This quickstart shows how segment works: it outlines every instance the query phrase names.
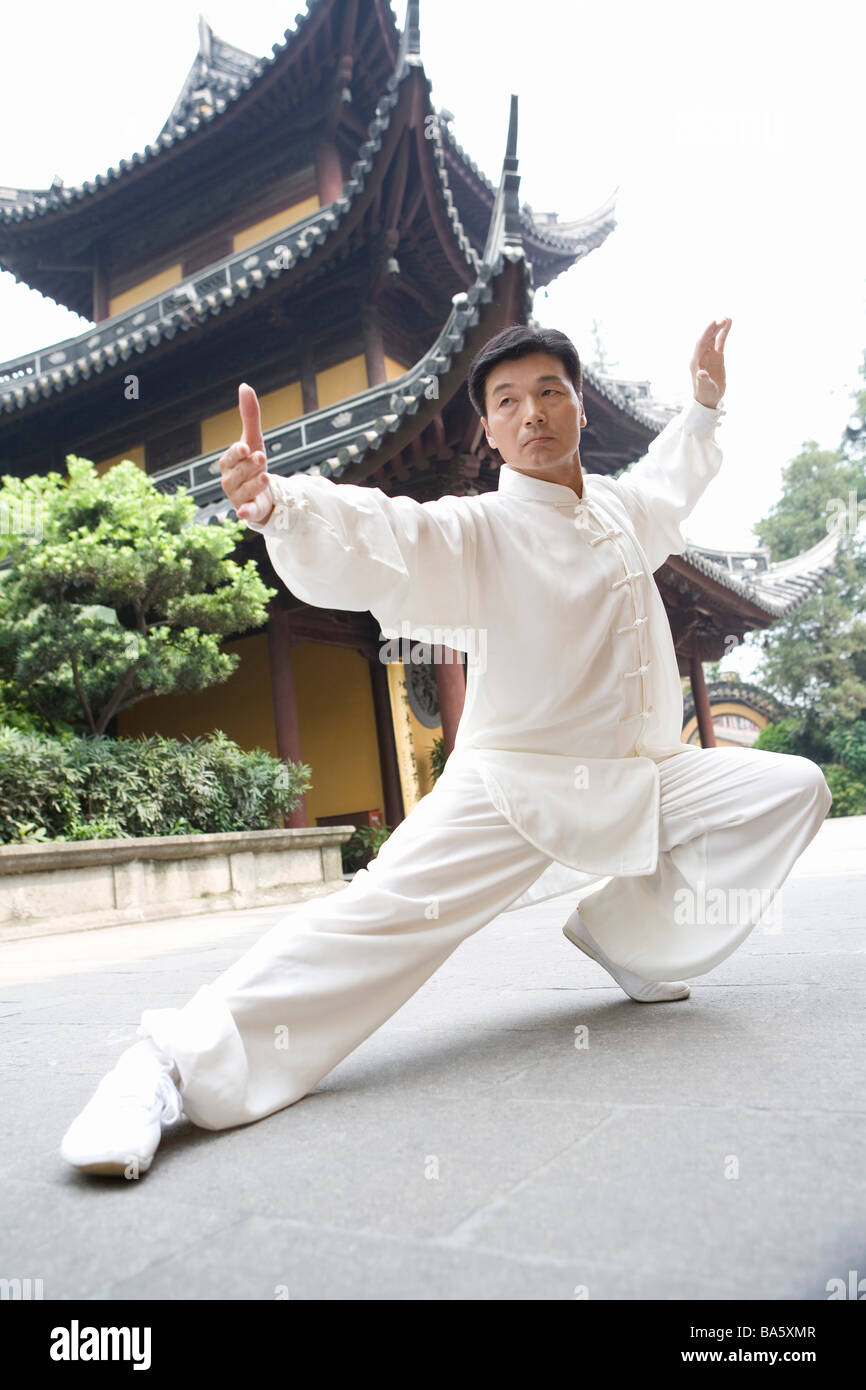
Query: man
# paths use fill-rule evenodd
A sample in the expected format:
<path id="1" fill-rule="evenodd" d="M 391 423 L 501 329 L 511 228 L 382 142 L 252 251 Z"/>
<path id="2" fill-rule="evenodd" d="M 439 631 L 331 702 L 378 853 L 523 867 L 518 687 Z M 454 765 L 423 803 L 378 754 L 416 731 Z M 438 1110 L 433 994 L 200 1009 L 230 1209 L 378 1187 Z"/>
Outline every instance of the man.
<path id="1" fill-rule="evenodd" d="M 126 1051 L 63 1139 L 62 1155 L 85 1172 L 140 1172 L 149 1166 L 163 1127 L 185 1113 L 195 1125 L 216 1130 L 253 1121 L 297 1101 L 404 1003 L 468 936 L 504 911 L 607 877 L 569 916 L 562 931 L 639 1003 L 687 999 L 690 987 L 670 975 L 703 975 L 730 954 L 752 930 L 828 812 L 831 797 L 821 770 L 807 759 L 737 748 L 705 750 L 681 744 L 682 690 L 666 612 L 651 575 L 669 555 L 685 548 L 679 527 L 722 464 L 713 436 L 725 387 L 724 346 L 732 320 L 709 323 L 691 358 L 693 399 L 654 440 L 646 456 L 618 479 L 582 473 L 579 446 L 584 413 L 580 359 L 572 343 L 557 331 L 515 326 L 486 343 L 469 370 L 469 392 L 491 446 L 502 458 L 497 491 L 471 497 L 443 497 L 427 503 L 310 474 L 269 475 L 256 395 L 245 383 L 238 389 L 243 437 L 221 457 L 223 487 L 241 519 L 264 535 L 273 567 L 295 595 L 313 605 L 373 612 L 385 636 L 403 633 L 467 651 L 467 690 L 453 751 L 439 780 L 343 890 L 286 915 L 232 966 L 181 1008 L 145 1009 L 135 1045 Z"/>

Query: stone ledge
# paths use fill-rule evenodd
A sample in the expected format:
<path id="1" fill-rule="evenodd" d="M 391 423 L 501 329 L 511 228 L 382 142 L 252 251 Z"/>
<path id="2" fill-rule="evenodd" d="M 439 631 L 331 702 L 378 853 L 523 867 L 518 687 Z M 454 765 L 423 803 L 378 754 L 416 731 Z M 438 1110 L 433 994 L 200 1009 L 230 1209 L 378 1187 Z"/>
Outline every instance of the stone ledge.
<path id="1" fill-rule="evenodd" d="M 339 847 L 354 834 L 354 825 L 232 833 L 87 841 L 0 847 L 0 942 L 206 912 L 296 903 L 346 887 Z"/>
<path id="2" fill-rule="evenodd" d="M 217 850 L 223 852 L 263 849 L 320 848 L 345 843 L 354 832 L 355 826 L 349 825 L 189 835 L 66 841 L 19 845 L 0 845 L 0 874 L 16 874 L 30 871 L 144 859 L 180 859 L 209 856 Z"/>

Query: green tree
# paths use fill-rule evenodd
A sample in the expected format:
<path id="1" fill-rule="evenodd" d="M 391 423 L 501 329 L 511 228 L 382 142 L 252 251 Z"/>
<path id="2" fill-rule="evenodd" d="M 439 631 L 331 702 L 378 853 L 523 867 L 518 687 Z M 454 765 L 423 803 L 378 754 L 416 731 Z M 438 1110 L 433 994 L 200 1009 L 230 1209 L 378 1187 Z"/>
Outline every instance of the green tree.
<path id="1" fill-rule="evenodd" d="M 100 475 L 91 461 L 68 455 L 68 478 L 56 472 L 21 480 L 6 475 L 0 487 L 0 516 L 36 518 L 38 524 L 5 529 L 6 566 L 0 574 L 0 707 L 28 712 L 36 726 L 51 731 L 80 730 L 99 735 L 118 712 L 154 695 L 202 690 L 229 678 L 240 657 L 220 650 L 220 639 L 263 625 L 272 590 L 264 585 L 252 560 L 241 566 L 228 558 L 246 528 L 239 522 L 210 526 L 194 523 L 195 503 L 185 490 L 163 494 L 135 464 L 126 460 Z"/>
<path id="2" fill-rule="evenodd" d="M 842 537 L 835 565 L 818 592 L 787 618 L 782 618 L 756 638 L 763 657 L 756 679 L 794 709 L 804 736 L 816 746 L 826 744 L 833 730 L 866 718 L 866 570 L 866 356 L 864 352 L 861 387 L 855 394 L 855 412 L 836 451 L 822 450 L 811 440 L 783 471 L 781 499 L 755 529 L 761 543 L 770 547 L 773 560 L 786 560 L 820 541 L 835 520 L 842 520 Z"/>

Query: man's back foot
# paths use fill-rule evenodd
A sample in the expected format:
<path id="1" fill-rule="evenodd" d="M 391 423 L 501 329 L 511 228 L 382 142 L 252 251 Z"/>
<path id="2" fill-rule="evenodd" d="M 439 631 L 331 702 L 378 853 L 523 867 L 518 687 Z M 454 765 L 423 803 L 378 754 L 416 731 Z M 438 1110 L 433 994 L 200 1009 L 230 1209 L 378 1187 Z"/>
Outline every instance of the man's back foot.
<path id="1" fill-rule="evenodd" d="M 61 1157 L 80 1171 L 95 1175 L 136 1178 L 150 1168 L 164 1126 L 175 1124 L 183 1113 L 182 1099 L 172 1075 L 173 1062 L 149 1040 L 143 1040 L 123 1053 L 114 1068 L 102 1078 L 94 1094 L 67 1130 L 60 1144 Z"/>

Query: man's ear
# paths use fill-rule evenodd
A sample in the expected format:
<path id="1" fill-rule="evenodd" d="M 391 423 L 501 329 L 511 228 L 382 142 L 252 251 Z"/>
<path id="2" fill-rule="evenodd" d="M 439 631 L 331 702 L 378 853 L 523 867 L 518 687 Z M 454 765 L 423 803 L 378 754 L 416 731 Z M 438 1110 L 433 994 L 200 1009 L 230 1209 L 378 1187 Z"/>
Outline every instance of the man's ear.
<path id="1" fill-rule="evenodd" d="M 495 444 L 491 437 L 487 420 L 482 415 L 481 422 L 489 447 L 496 448 Z"/>
<path id="2" fill-rule="evenodd" d="M 580 421 L 581 427 L 585 426 L 587 422 L 584 407 L 582 391 L 577 393 L 580 404 L 580 409 L 581 419 Z"/>

